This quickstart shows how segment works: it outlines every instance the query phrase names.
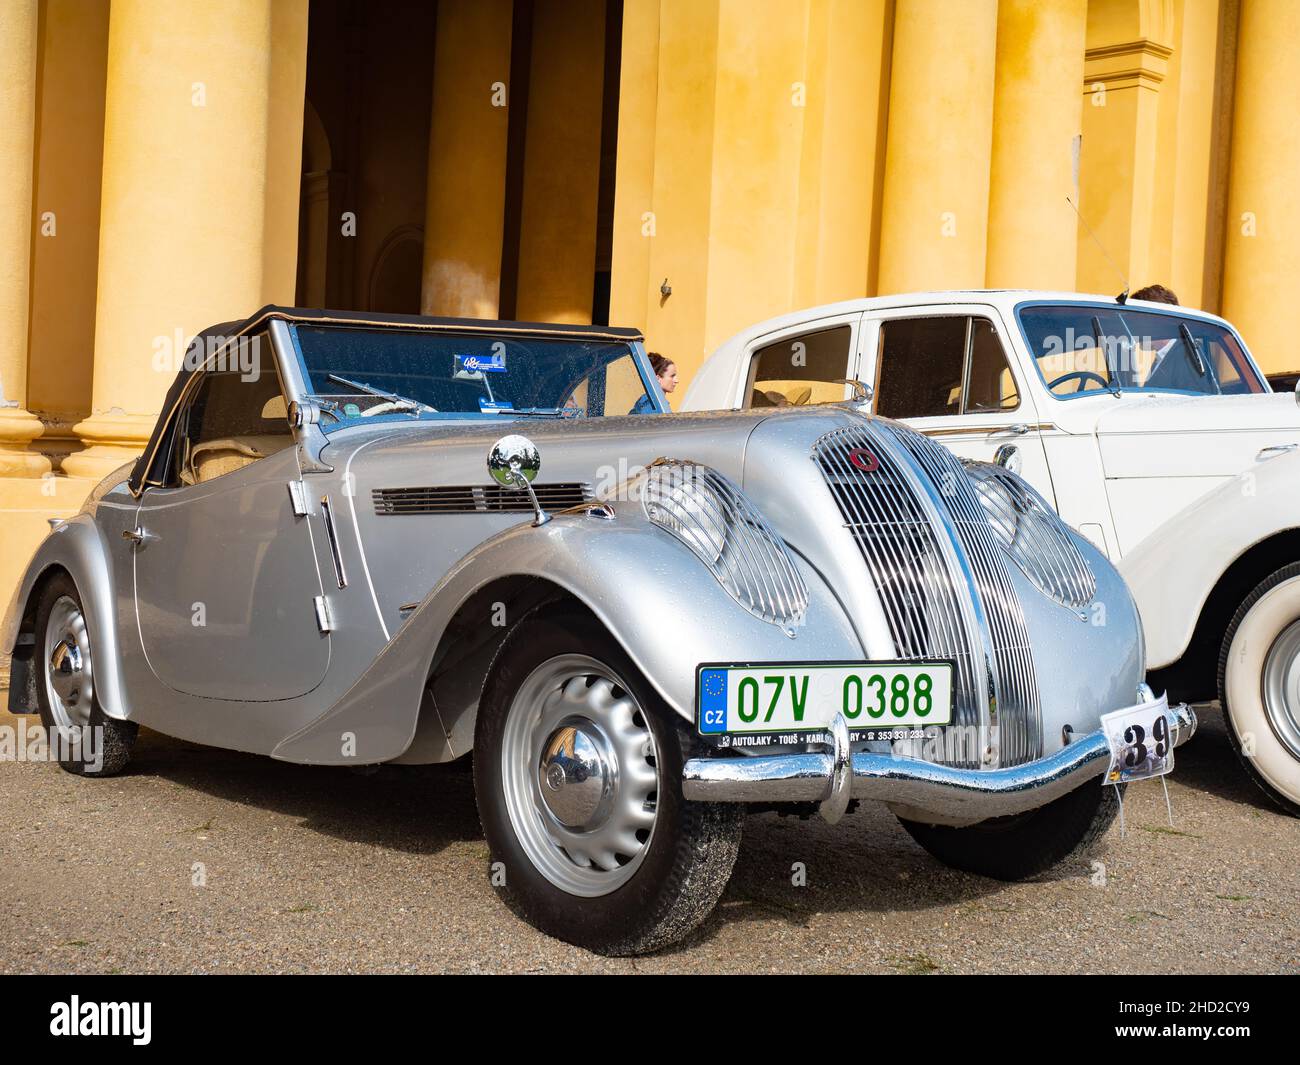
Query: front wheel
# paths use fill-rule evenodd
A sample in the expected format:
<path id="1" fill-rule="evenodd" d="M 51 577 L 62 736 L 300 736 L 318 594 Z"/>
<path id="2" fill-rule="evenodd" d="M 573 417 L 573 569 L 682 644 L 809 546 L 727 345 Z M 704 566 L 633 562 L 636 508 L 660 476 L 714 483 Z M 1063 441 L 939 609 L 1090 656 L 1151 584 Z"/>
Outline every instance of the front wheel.
<path id="1" fill-rule="evenodd" d="M 955 868 L 1003 881 L 1018 881 L 1043 873 L 1073 854 L 1086 852 L 1107 830 L 1118 812 L 1119 798 L 1114 787 L 1091 782 L 1035 810 L 961 827 L 925 824 L 900 818 L 901 823 L 917 842 L 942 863 Z"/>
<path id="2" fill-rule="evenodd" d="M 39 682 L 37 686 L 38 707 L 51 744 L 58 744 L 60 766 L 71 773 L 84 776 L 110 776 L 122 771 L 128 763 L 138 730 L 136 723 L 109 718 L 103 711 L 96 694 L 94 669 L 95 657 L 91 636 L 76 584 L 64 573 L 49 580 L 38 601 L 36 624 Z"/>
<path id="3" fill-rule="evenodd" d="M 727 884 L 738 852 L 744 809 L 741 805 L 688 802 L 681 795 L 681 777 L 688 732 L 602 626 L 580 612 L 548 610 L 527 617 L 502 645 L 482 700 L 476 728 L 474 774 L 480 817 L 491 854 L 491 882 L 511 908 L 543 932 L 602 954 L 627 955 L 659 949 L 684 937 L 707 917 Z"/>
<path id="4" fill-rule="evenodd" d="M 1228 726 L 1229 739 L 1249 775 L 1276 804 L 1293 816 L 1300 816 L 1300 563 L 1284 566 L 1258 585 L 1241 605 L 1226 632 L 1219 661 L 1219 695 Z"/>

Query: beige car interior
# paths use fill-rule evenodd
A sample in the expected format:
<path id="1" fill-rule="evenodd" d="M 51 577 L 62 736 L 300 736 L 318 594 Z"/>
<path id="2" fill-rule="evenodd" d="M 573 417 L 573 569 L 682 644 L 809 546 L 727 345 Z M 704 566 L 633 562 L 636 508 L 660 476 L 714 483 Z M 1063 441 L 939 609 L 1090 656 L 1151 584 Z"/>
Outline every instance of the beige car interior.
<path id="1" fill-rule="evenodd" d="M 193 442 L 188 434 L 182 434 L 179 479 L 183 485 L 200 484 L 236 471 L 292 445 L 295 440 L 288 424 L 286 404 L 278 390 L 263 402 L 255 423 L 245 426 L 249 431 Z"/>
<path id="2" fill-rule="evenodd" d="M 751 407 L 782 406 L 799 406 L 813 404 L 842 402 L 846 396 L 846 387 L 843 382 L 771 380 L 755 382 L 751 394 Z"/>

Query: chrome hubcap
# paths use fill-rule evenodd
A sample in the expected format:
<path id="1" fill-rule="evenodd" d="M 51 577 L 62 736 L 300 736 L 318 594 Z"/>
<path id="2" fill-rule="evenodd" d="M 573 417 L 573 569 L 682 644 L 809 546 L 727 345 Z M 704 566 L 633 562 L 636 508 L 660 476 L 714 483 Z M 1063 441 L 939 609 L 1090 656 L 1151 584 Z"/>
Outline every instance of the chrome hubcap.
<path id="1" fill-rule="evenodd" d="M 81 727 L 89 724 L 94 691 L 92 665 L 89 638 L 84 618 L 76 601 L 69 596 L 62 596 L 53 604 L 46 629 L 44 648 L 46 694 L 55 723 L 64 728 Z"/>
<path id="2" fill-rule="evenodd" d="M 519 842 L 536 868 L 554 885 L 573 895 L 592 897 L 610 893 L 628 881 L 642 862 L 654 830 L 659 782 L 654 740 L 642 710 L 621 680 L 606 665 L 585 656 L 565 655 L 546 661 L 524 680 L 512 704 L 502 740 L 502 775 L 507 811 Z"/>
<path id="3" fill-rule="evenodd" d="M 616 780 L 614 769 L 615 762 L 608 740 L 591 721 L 578 717 L 552 733 L 544 745 L 539 766 L 539 791 L 546 808 L 566 828 L 585 832 L 608 819 L 613 802 Z"/>
<path id="4" fill-rule="evenodd" d="M 1296 621 L 1283 631 L 1274 642 L 1265 660 L 1262 681 L 1262 691 L 1265 709 L 1271 726 L 1278 738 L 1296 758 L 1300 758 L 1300 621 Z"/>

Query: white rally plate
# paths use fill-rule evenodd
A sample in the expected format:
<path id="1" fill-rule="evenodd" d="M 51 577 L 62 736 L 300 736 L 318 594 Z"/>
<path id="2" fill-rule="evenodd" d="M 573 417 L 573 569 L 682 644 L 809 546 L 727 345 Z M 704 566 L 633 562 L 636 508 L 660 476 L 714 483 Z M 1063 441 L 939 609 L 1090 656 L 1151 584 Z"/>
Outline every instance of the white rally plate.
<path id="1" fill-rule="evenodd" d="M 850 733 L 911 731 L 953 722 L 953 664 L 949 661 L 921 662 L 877 662 L 701 664 L 697 669 L 697 723 L 700 736 L 715 737 L 744 735 L 772 737 L 768 742 L 780 742 L 779 736 L 827 731 L 836 713 L 843 714 Z"/>

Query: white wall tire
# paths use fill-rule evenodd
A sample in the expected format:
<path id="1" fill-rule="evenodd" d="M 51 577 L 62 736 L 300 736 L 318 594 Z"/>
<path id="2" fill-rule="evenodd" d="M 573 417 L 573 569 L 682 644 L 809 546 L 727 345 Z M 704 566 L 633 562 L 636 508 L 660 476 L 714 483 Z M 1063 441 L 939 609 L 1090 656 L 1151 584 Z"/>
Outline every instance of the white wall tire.
<path id="1" fill-rule="evenodd" d="M 1248 773 L 1273 801 L 1293 816 L 1300 816 L 1300 563 L 1281 568 L 1256 587 L 1241 605 L 1228 628 L 1221 651 L 1219 667 L 1219 693 L 1232 744 Z"/>

